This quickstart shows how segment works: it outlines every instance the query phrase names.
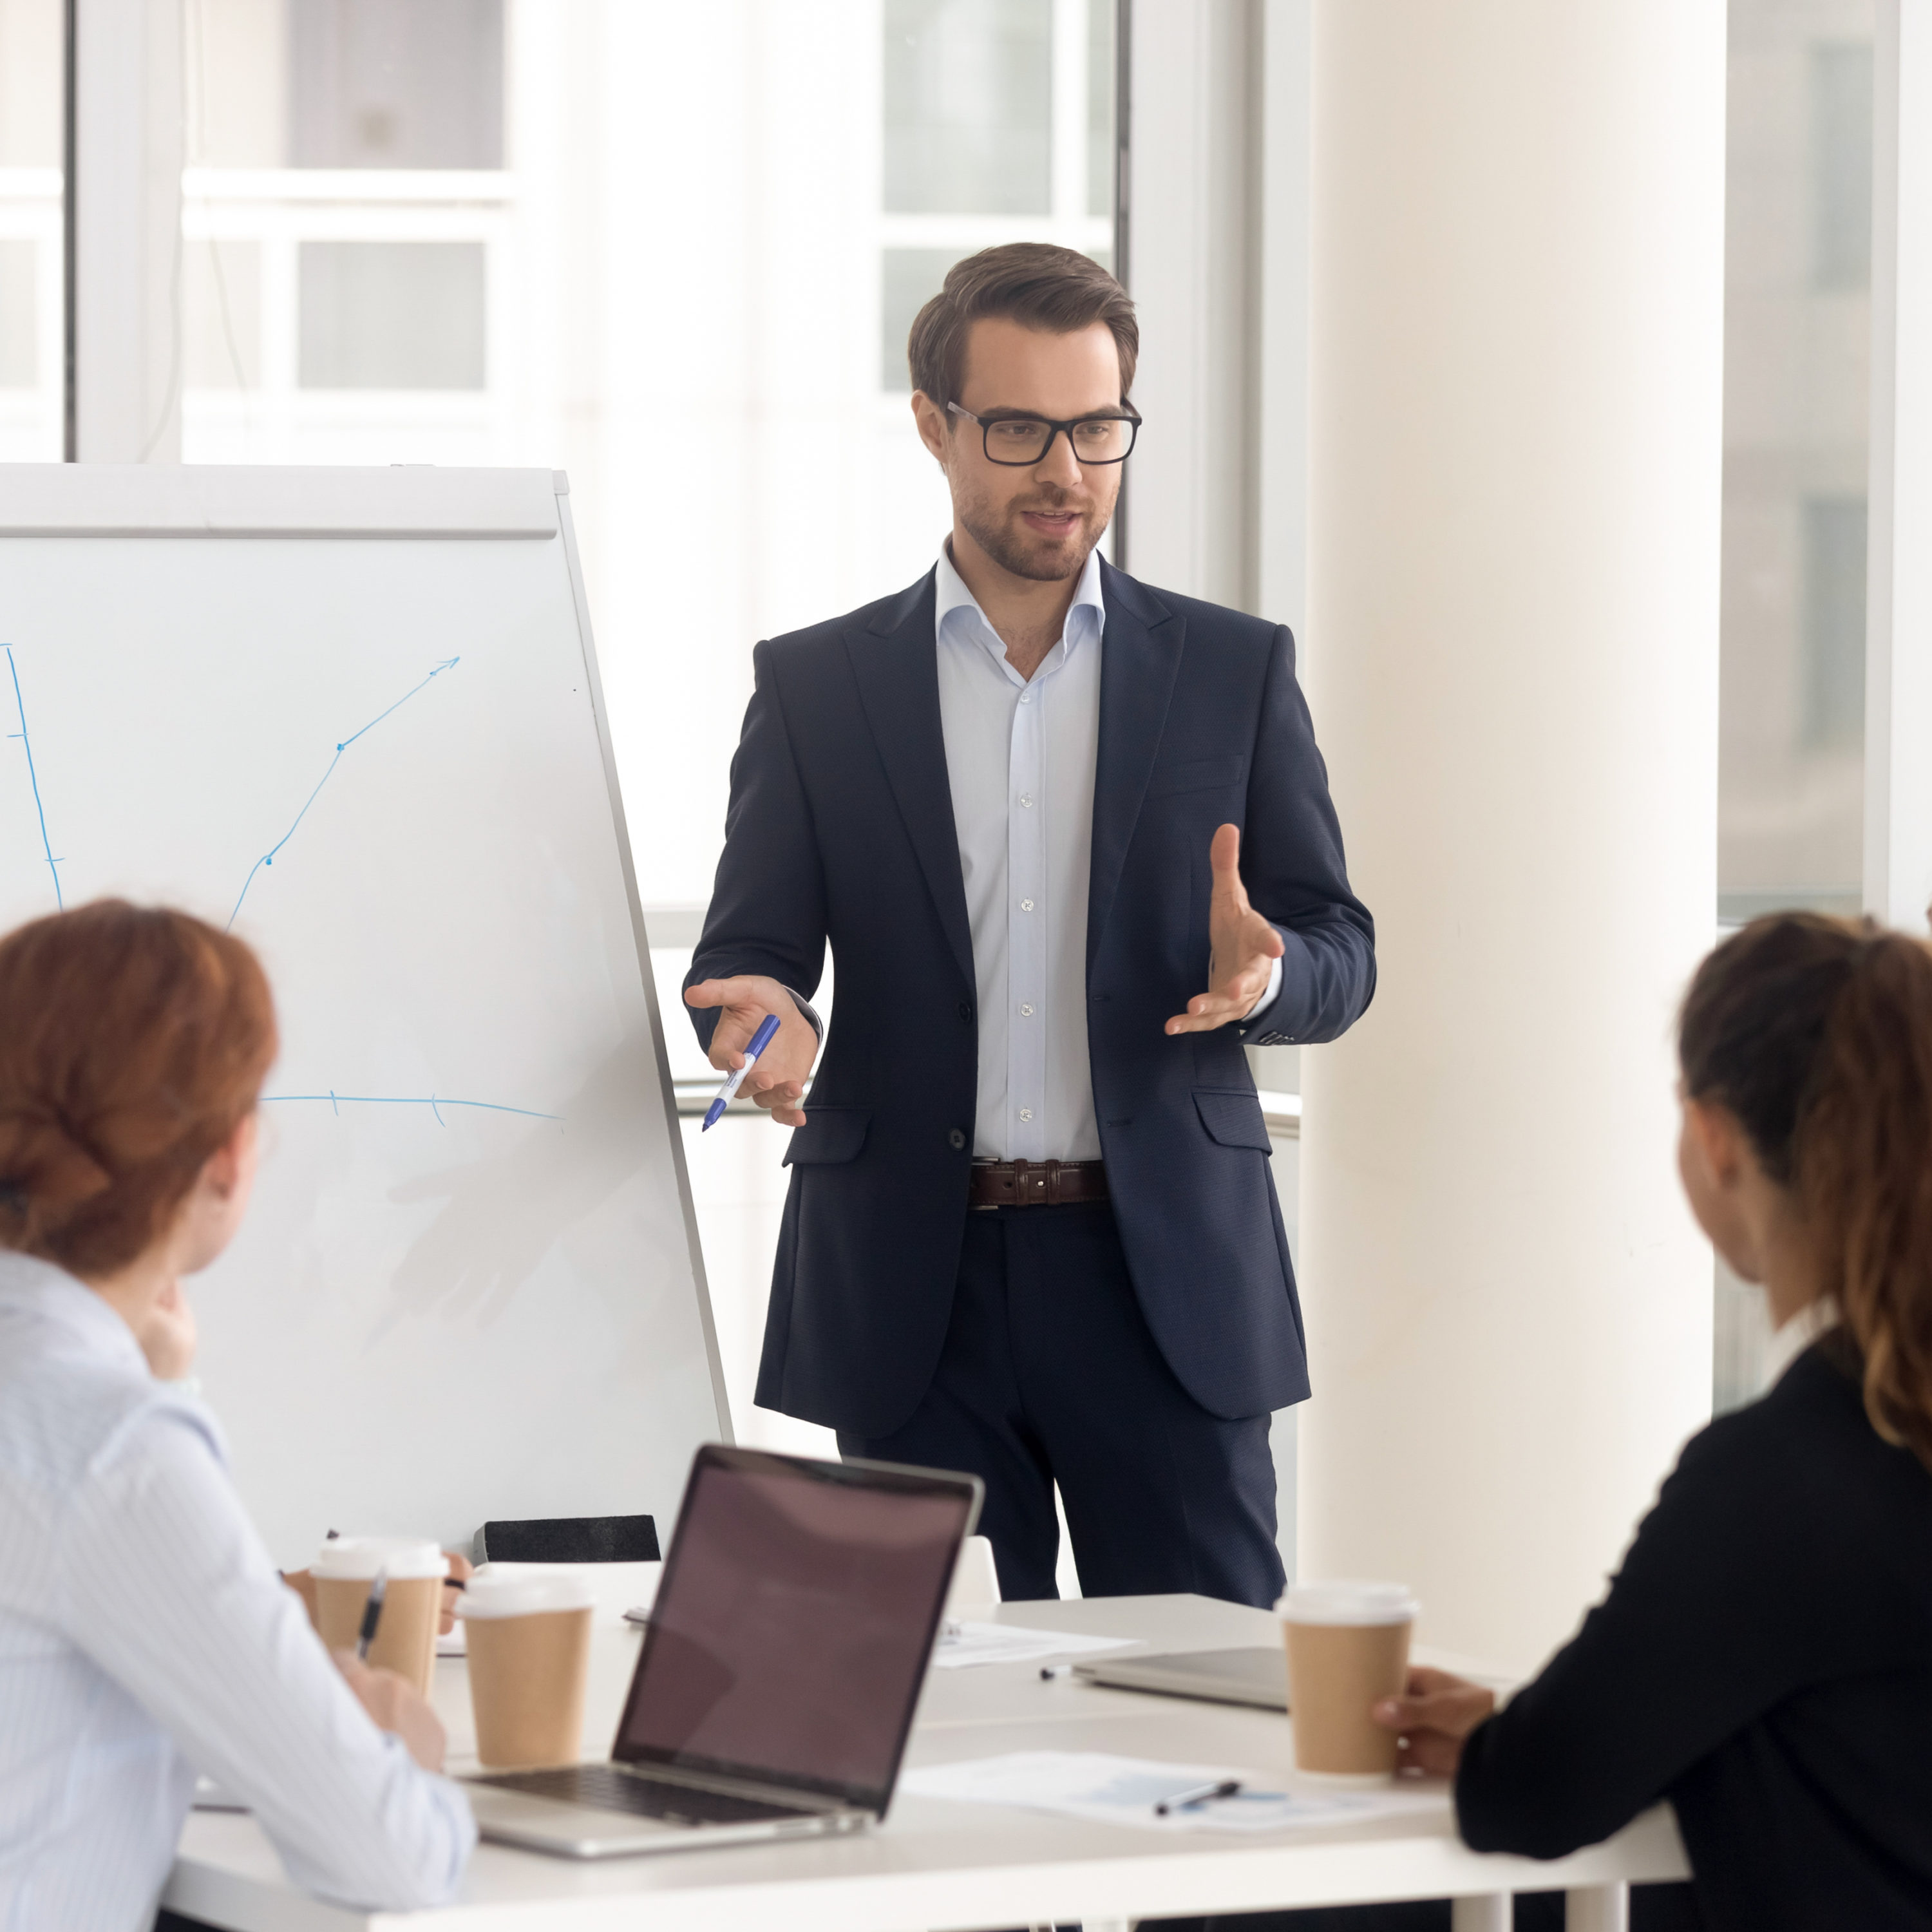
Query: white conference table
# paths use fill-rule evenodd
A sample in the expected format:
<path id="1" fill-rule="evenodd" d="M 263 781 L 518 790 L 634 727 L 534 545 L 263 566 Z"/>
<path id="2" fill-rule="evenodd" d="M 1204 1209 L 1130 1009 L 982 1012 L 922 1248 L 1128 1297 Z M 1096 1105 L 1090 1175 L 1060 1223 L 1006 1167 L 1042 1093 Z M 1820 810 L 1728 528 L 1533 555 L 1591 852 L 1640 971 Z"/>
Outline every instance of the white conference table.
<path id="1" fill-rule="evenodd" d="M 1446 1785 L 1438 1808 L 1342 1826 L 1308 1827 L 1263 1836 L 1143 1832 L 1041 1812 L 898 1796 L 883 1826 L 849 1839 L 732 1847 L 584 1864 L 484 1844 L 478 1849 L 458 1901 L 430 1912 L 367 1913 L 321 1904 L 293 1889 L 252 1818 L 233 1813 L 192 1815 L 163 1903 L 176 1911 L 237 1932 L 324 1932 L 407 1925 L 458 1932 L 946 1932 L 1084 1922 L 1089 1932 L 1142 1918 L 1417 1898 L 1455 1898 L 1456 1932 L 1505 1932 L 1512 1892 L 1566 1890 L 1572 1932 L 1616 1932 L 1625 1922 L 1628 1882 L 1683 1879 L 1689 1872 L 1672 1816 L 1659 1807 L 1602 1844 L 1551 1863 L 1470 1852 L 1456 1839 Z M 918 1766 L 1023 1750 L 1089 1750 L 1264 1770 L 1294 1782 L 1289 1722 L 1276 1713 L 1040 1679 L 1037 1665 L 991 1665 L 930 1672 L 906 1761 Z M 1018 1603 L 970 1614 L 1021 1625 L 1133 1638 L 1153 1652 L 1277 1643 L 1280 1627 L 1271 1615 L 1196 1596 Z M 596 1628 L 586 1723 L 586 1755 L 607 1751 L 641 1638 L 634 1628 Z M 452 1771 L 474 1768 L 474 1736 L 464 1663 L 439 1660 L 434 1700 L 449 1732 Z"/>

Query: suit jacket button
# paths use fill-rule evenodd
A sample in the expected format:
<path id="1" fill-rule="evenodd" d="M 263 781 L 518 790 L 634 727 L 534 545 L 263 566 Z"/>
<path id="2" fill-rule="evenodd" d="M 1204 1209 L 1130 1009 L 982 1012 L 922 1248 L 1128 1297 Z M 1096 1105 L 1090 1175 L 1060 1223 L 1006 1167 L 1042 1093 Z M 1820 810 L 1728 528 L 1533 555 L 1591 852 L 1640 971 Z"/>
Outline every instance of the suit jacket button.
<path id="1" fill-rule="evenodd" d="M 958 1007 L 958 1016 L 962 1022 L 970 1023 L 974 1018 L 974 1008 L 971 1004 L 968 1002 L 961 1002 Z"/>
<path id="2" fill-rule="evenodd" d="M 950 1146 L 955 1150 L 963 1150 L 966 1144 L 966 1137 L 962 1130 L 956 1128 L 949 1131 L 947 1137 Z"/>

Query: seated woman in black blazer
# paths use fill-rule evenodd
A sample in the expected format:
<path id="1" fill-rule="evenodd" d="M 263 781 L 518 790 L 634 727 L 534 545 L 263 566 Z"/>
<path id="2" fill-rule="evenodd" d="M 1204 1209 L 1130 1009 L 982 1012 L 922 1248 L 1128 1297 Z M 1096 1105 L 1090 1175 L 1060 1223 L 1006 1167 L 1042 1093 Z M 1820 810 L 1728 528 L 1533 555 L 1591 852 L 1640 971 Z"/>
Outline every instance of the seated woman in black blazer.
<path id="1" fill-rule="evenodd" d="M 1406 1762 L 1454 1775 L 1460 1828 L 1472 1848 L 1552 1858 L 1605 1838 L 1660 1798 L 1673 1803 L 1693 1868 L 1696 1907 L 1711 1932 L 1932 1928 L 1932 949 L 1865 923 L 1792 914 L 1759 920 L 1720 946 L 1696 974 L 1681 1016 L 1682 1174 L 1696 1216 L 1736 1273 L 1763 1286 L 1775 1323 L 1815 1336 L 1762 1400 L 1714 1422 L 1689 1442 L 1602 1602 L 1538 1677 L 1496 1712 L 1489 1692 L 1437 1671 L 1413 1671 L 1406 1697 L 1377 1708 L 1377 1718 L 1403 1735 Z"/>

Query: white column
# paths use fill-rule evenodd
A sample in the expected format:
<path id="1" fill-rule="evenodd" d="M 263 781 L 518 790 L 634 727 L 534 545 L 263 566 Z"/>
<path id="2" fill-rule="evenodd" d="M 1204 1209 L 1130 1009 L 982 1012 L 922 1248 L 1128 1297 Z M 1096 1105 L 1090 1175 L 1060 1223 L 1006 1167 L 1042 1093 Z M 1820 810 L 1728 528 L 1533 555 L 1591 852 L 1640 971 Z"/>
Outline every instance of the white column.
<path id="1" fill-rule="evenodd" d="M 182 10 L 177 0 L 78 0 L 75 163 L 77 457 L 82 462 L 178 461 L 180 453 L 180 178 L 184 157 Z"/>
<path id="2" fill-rule="evenodd" d="M 1714 927 L 1725 28 L 1723 1 L 1316 0 L 1314 30 L 1310 533 L 1310 694 L 1358 890 L 1377 917 L 1381 982 L 1374 1005 L 1345 1040 L 1305 1057 L 1301 1254 L 1314 1394 L 1301 1422 L 1300 1574 L 1391 1576 L 1418 1589 L 1426 1641 L 1513 1667 L 1534 1665 L 1593 1600 L 1683 1438 L 1708 1413 L 1712 1259 L 1680 1199 L 1674 1168 L 1672 1010 Z"/>
<path id="3" fill-rule="evenodd" d="M 1875 88 L 1864 850 L 1864 902 L 1874 915 L 1906 929 L 1923 930 L 1932 893 L 1932 554 L 1924 538 L 1932 520 L 1932 8 L 1923 0 L 1879 0 L 1874 52 Z"/>
<path id="4" fill-rule="evenodd" d="M 1257 606 L 1256 514 L 1258 232 L 1261 18 L 1255 0 L 1133 0 L 1130 18 L 1127 285 L 1136 304 L 1142 350 L 1133 398 L 1147 424 L 1130 464 L 1125 498 L 1125 567 L 1147 582 L 1245 610 Z"/>

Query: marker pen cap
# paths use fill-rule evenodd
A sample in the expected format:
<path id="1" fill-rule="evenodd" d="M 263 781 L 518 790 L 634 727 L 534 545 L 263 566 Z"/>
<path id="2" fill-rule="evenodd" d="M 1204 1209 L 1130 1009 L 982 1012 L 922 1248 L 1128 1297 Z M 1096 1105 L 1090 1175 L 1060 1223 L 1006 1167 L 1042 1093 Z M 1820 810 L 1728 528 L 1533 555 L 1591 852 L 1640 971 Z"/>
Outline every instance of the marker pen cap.
<path id="1" fill-rule="evenodd" d="M 319 1580 L 368 1580 L 382 1570 L 391 1581 L 416 1578 L 442 1578 L 448 1574 L 448 1560 L 434 1542 L 425 1539 L 361 1537 L 331 1539 L 322 1546 L 311 1565 L 311 1574 Z"/>
<path id="2" fill-rule="evenodd" d="M 1354 1580 L 1300 1583 L 1291 1588 L 1275 1604 L 1276 1613 L 1286 1622 L 1319 1625 L 1383 1626 L 1412 1622 L 1419 1613 L 1418 1601 L 1406 1586 Z"/>
<path id="3" fill-rule="evenodd" d="M 596 1594 L 587 1579 L 566 1571 L 520 1570 L 508 1574 L 494 1574 L 486 1569 L 472 1577 L 457 1607 L 457 1614 L 468 1621 L 485 1621 L 595 1607 Z"/>

